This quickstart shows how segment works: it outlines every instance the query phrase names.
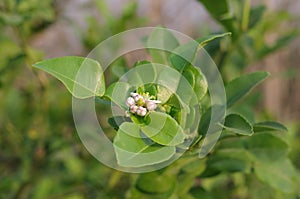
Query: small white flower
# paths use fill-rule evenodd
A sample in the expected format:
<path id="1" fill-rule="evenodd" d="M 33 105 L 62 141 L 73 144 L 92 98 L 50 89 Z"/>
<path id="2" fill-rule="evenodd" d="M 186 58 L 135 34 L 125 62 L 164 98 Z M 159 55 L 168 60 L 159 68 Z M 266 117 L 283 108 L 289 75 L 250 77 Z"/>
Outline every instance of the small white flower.
<path id="1" fill-rule="evenodd" d="M 141 107 L 138 107 L 136 111 L 137 115 L 141 116 L 145 116 L 147 113 L 147 109 L 143 107 L 139 106 Z"/>
<path id="2" fill-rule="evenodd" d="M 130 97 L 128 97 L 126 101 L 126 105 L 129 107 L 135 104 L 135 102 L 134 98 Z"/>
<path id="3" fill-rule="evenodd" d="M 134 105 L 130 107 L 130 112 L 132 113 L 136 113 L 138 109 L 138 106 Z"/>
<path id="4" fill-rule="evenodd" d="M 146 103 L 147 109 L 150 111 L 152 111 L 156 109 L 157 107 L 156 102 L 155 104 L 154 100 L 147 100 Z"/>

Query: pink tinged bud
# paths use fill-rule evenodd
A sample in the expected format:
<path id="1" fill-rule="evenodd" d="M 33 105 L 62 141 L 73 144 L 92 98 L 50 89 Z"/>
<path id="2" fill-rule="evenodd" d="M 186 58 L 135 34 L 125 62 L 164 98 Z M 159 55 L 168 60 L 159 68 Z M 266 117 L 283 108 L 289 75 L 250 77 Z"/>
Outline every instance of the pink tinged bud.
<path id="1" fill-rule="evenodd" d="M 156 109 L 157 107 L 156 103 L 154 101 L 148 100 L 146 102 L 147 109 L 150 111 L 152 111 Z"/>
<path id="2" fill-rule="evenodd" d="M 126 105 L 129 107 L 135 104 L 135 102 L 134 98 L 130 97 L 128 97 L 126 101 Z"/>
<path id="3" fill-rule="evenodd" d="M 141 116 L 145 116 L 147 112 L 147 109 L 143 107 L 139 106 L 141 107 L 137 107 L 139 108 L 136 110 L 137 115 Z"/>
<path id="4" fill-rule="evenodd" d="M 135 98 L 133 97 L 139 96 L 139 94 L 137 93 L 130 92 L 132 93 L 130 93 L 131 97 Z"/>
<path id="5" fill-rule="evenodd" d="M 137 102 L 143 100 L 143 97 L 139 95 L 137 95 L 133 97 L 136 103 Z"/>
<path id="6" fill-rule="evenodd" d="M 138 109 L 138 106 L 134 105 L 130 107 L 130 112 L 132 113 L 136 113 Z"/>

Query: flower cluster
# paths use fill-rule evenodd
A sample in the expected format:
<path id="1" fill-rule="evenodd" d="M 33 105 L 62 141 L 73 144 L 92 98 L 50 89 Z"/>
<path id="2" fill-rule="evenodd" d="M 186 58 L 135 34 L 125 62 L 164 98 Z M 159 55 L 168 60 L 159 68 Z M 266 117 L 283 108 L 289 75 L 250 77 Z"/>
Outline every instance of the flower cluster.
<path id="1" fill-rule="evenodd" d="M 140 116 L 145 116 L 149 111 L 153 111 L 157 108 L 157 104 L 162 102 L 158 101 L 160 100 L 151 100 L 151 99 L 147 97 L 143 97 L 143 96 L 137 93 L 132 93 L 134 92 L 130 93 L 131 96 L 127 98 L 126 103 L 126 104 L 129 108 L 129 112 L 136 114 Z"/>

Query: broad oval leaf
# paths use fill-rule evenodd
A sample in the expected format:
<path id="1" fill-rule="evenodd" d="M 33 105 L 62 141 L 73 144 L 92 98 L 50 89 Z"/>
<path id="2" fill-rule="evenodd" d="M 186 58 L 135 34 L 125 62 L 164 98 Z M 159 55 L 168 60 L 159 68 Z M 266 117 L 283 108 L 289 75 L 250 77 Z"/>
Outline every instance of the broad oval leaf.
<path id="1" fill-rule="evenodd" d="M 230 114 L 226 116 L 224 125 L 223 126 L 225 130 L 230 132 L 242 135 L 247 135 L 249 136 L 253 134 L 253 128 L 249 121 L 242 116 L 238 114 Z"/>
<path id="2" fill-rule="evenodd" d="M 150 122 L 147 124 L 141 127 L 141 129 L 145 135 L 155 142 L 162 145 L 173 146 L 174 146 L 184 142 L 185 136 L 181 127 L 170 115 L 164 113 L 158 112 L 153 112 L 149 114 Z"/>
<path id="3" fill-rule="evenodd" d="M 142 138 L 142 134 L 140 137 L 140 128 L 136 124 L 132 123 L 125 122 L 121 124 L 121 125 L 115 137 L 113 142 L 116 155 L 117 161 L 120 166 L 127 167 L 141 167 L 161 163 L 170 159 L 175 153 L 175 147 L 171 146 L 160 146 L 154 143 L 150 139 L 150 141 L 146 138 Z"/>
<path id="4" fill-rule="evenodd" d="M 94 96 L 103 96 L 105 91 L 105 82 L 102 68 L 98 62 L 94 60 L 88 58 L 71 56 L 66 56 L 68 57 L 64 57 L 49 59 L 35 63 L 33 66 L 42 70 L 50 74 L 58 79 L 65 85 L 68 90 L 74 97 L 79 98 L 86 98 Z"/>
<path id="5" fill-rule="evenodd" d="M 287 132 L 288 130 L 285 126 L 277 122 L 273 121 L 264 121 L 266 122 L 262 122 L 254 124 L 254 132 L 269 131 L 280 131 Z"/>
<path id="6" fill-rule="evenodd" d="M 253 73 L 241 76 L 235 79 L 228 83 L 225 89 L 226 90 L 227 102 L 227 108 L 231 107 L 236 102 L 246 95 L 247 94 L 256 86 L 269 76 L 269 73 L 265 72 L 255 72 Z"/>

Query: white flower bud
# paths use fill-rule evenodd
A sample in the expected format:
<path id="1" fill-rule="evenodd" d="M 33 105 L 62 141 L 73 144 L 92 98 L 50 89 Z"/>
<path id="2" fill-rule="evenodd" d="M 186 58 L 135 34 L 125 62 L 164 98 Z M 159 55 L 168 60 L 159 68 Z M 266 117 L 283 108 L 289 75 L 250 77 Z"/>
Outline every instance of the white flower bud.
<path id="1" fill-rule="evenodd" d="M 136 110 L 137 115 L 141 116 L 145 116 L 147 113 L 147 109 L 143 107 L 139 106 L 141 107 L 137 107 L 139 108 Z"/>
<path id="2" fill-rule="evenodd" d="M 156 103 L 155 102 L 151 100 L 147 100 L 146 103 L 147 109 L 150 111 L 152 111 L 156 109 L 157 107 Z"/>
<path id="3" fill-rule="evenodd" d="M 133 97 L 139 96 L 139 94 L 137 93 L 130 92 L 132 93 L 130 93 L 131 97 L 135 98 Z"/>
<path id="4" fill-rule="evenodd" d="M 130 107 L 130 112 L 132 113 L 136 113 L 138 109 L 138 106 L 134 105 Z"/>
<path id="5" fill-rule="evenodd" d="M 143 100 L 143 97 L 141 95 L 137 95 L 133 97 L 136 103 L 137 102 L 140 100 Z"/>
<path id="6" fill-rule="evenodd" d="M 126 101 L 126 105 L 129 107 L 135 104 L 135 102 L 134 98 L 130 97 L 128 97 Z"/>

